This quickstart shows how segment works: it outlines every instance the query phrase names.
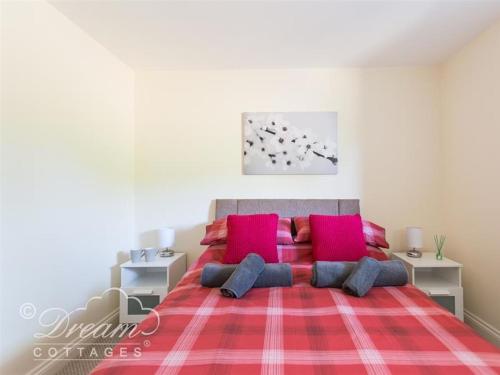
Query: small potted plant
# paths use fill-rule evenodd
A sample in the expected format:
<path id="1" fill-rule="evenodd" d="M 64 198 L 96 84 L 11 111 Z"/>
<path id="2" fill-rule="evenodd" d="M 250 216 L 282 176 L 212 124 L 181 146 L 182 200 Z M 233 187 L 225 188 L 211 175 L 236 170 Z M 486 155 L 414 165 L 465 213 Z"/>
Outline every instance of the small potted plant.
<path id="1" fill-rule="evenodd" d="M 437 252 L 436 253 L 436 259 L 438 260 L 442 260 L 443 258 L 443 253 L 442 249 L 443 249 L 446 238 L 446 236 L 442 235 L 434 235 L 434 241 L 436 245 Z"/>

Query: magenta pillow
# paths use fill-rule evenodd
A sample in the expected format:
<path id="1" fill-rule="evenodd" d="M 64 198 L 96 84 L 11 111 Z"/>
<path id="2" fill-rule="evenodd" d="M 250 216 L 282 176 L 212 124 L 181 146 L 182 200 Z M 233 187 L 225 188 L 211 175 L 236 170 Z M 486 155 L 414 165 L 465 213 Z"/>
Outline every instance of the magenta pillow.
<path id="1" fill-rule="evenodd" d="M 206 232 L 205 237 L 201 240 L 200 245 L 210 245 L 226 243 L 227 241 L 227 226 L 226 217 L 214 220 L 212 224 L 206 225 Z M 277 228 L 277 243 L 283 245 L 289 245 L 294 244 L 291 227 L 291 218 L 279 218 Z M 308 223 L 308 218 L 305 218 L 307 221 Z"/>
<path id="2" fill-rule="evenodd" d="M 277 244 L 277 235 L 278 215 L 274 214 L 257 214 L 255 215 L 228 215 L 227 220 L 227 240 L 226 253 L 222 262 L 232 264 L 240 263 L 248 253 L 255 253 L 260 255 L 264 259 L 266 263 L 278 263 Z"/>
<path id="3" fill-rule="evenodd" d="M 362 221 L 360 215 L 344 215 L 340 216 L 310 215 L 309 220 L 311 232 L 313 259 L 316 261 L 357 261 L 368 254 L 364 239 Z"/>

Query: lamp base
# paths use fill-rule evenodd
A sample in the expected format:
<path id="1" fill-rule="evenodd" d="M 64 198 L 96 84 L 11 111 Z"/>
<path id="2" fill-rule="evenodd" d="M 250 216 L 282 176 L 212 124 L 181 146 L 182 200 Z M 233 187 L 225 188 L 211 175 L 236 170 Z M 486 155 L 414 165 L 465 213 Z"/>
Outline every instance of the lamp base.
<path id="1" fill-rule="evenodd" d="M 167 248 L 160 250 L 160 257 L 172 257 L 174 255 L 174 251 Z"/>
<path id="2" fill-rule="evenodd" d="M 407 256 L 413 258 L 418 258 L 422 257 L 422 252 L 418 251 L 420 250 L 413 249 L 408 251 L 407 252 Z"/>

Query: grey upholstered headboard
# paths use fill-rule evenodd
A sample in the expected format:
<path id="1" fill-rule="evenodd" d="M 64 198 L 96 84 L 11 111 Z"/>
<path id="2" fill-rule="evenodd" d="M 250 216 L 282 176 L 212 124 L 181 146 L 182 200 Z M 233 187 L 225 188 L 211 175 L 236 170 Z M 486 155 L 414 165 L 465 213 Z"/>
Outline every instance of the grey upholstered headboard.
<path id="1" fill-rule="evenodd" d="M 230 214 L 276 213 L 281 217 L 306 216 L 310 214 L 341 215 L 360 213 L 359 200 L 355 199 L 216 199 L 216 218 L 224 217 Z"/>

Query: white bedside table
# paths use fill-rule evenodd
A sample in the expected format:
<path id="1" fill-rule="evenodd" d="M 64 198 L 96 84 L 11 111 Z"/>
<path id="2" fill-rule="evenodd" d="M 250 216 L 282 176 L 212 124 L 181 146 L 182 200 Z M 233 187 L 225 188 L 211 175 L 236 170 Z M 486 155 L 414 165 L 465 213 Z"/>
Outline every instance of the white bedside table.
<path id="1" fill-rule="evenodd" d="M 151 262 L 142 261 L 137 263 L 126 262 L 121 265 L 121 288 L 127 295 L 120 293 L 120 323 L 139 323 L 149 313 L 151 309 L 158 305 L 176 285 L 186 271 L 186 255 L 183 253 L 176 253 L 171 257 L 157 257 L 155 261 Z"/>
<path id="2" fill-rule="evenodd" d="M 442 306 L 451 312 L 458 318 L 463 321 L 463 291 L 461 277 L 462 264 L 447 258 L 443 258 L 443 260 L 436 260 L 434 252 L 423 252 L 421 258 L 412 258 L 407 256 L 405 252 L 392 253 L 392 258 L 403 261 L 409 273 L 410 282 L 423 291 Z"/>

